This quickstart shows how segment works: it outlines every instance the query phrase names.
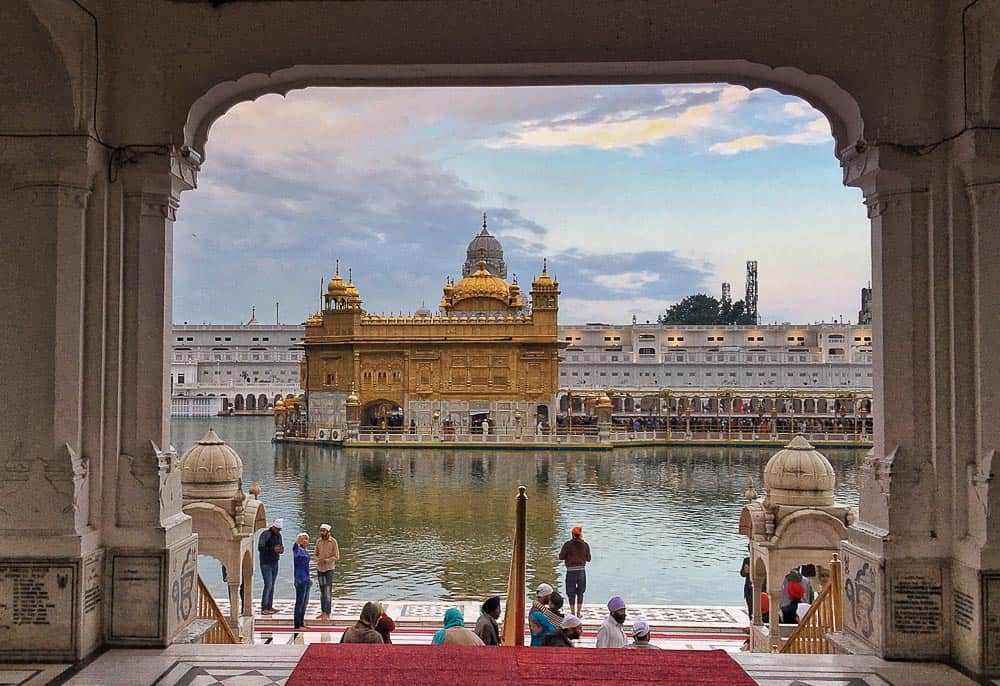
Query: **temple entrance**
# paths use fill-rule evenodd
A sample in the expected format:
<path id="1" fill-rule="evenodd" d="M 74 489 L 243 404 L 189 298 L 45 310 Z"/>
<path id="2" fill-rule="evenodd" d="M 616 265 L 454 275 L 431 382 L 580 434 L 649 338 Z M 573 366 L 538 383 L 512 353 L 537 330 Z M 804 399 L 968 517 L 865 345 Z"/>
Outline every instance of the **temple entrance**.
<path id="1" fill-rule="evenodd" d="M 391 401 L 382 399 L 370 402 L 363 407 L 361 418 L 361 429 L 366 430 L 400 432 L 403 426 L 404 416 L 402 408 L 397 404 Z"/>
<path id="2" fill-rule="evenodd" d="M 81 4 L 15 2 L 9 15 L 14 52 L 0 100 L 11 103 L 0 125 L 14 142 L 4 149 L 2 208 L 10 279 L 0 291 L 11 326 L 5 336 L 5 378 L 14 397 L 43 397 L 42 405 L 24 403 L 5 415 L 3 436 L 47 472 L 25 471 L 32 486 L 13 493 L 7 550 L 54 531 L 75 542 L 57 550 L 79 566 L 92 555 L 106 556 L 95 568 L 115 569 L 116 557 L 141 554 L 168 572 L 142 595 L 163 601 L 137 635 L 116 619 L 110 575 L 96 625 L 68 648 L 31 647 L 48 659 L 79 659 L 108 642 L 155 645 L 169 642 L 185 623 L 168 603 L 185 555 L 197 545 L 180 510 L 167 413 L 164 339 L 171 310 L 171 232 L 182 189 L 193 189 L 212 122 L 236 102 L 310 85 L 423 83 L 504 85 L 725 81 L 801 95 L 829 117 L 846 184 L 863 189 L 872 224 L 875 337 L 875 446 L 867 463 L 859 526 L 853 527 L 844 576 L 860 575 L 882 608 L 890 608 L 893 580 L 918 578 L 943 599 L 932 621 L 914 627 L 882 610 L 855 634 L 880 656 L 955 660 L 976 673 L 1000 671 L 983 649 L 995 641 L 984 615 L 998 570 L 985 551 L 995 549 L 997 488 L 990 465 L 996 447 L 997 365 L 982 355 L 996 335 L 994 321 L 974 314 L 994 307 L 999 150 L 986 132 L 999 125 L 995 2 L 972 2 L 913 14 L 889 46 L 869 32 L 836 32 L 829 27 L 891 25 L 906 7 L 902 2 L 791 8 L 777 22 L 773 11 L 692 13 L 683 6 L 596 2 L 584 12 L 558 16 L 565 41 L 548 41 L 547 13 L 511 8 L 504 32 L 493 32 L 476 17 L 366 3 L 292 3 L 277 22 L 270 2 L 213 9 L 206 3 L 160 3 L 122 27 L 99 2 L 92 13 Z M 384 54 L 356 41 L 332 41 L 314 27 L 344 25 L 345 14 L 363 37 L 386 25 L 406 32 L 414 41 L 386 41 Z M 965 638 L 948 624 L 952 598 L 972 610 Z M 474 62 L 445 33 L 479 41 L 492 63 Z M 24 289 L 24 272 L 51 277 L 51 288 Z M 143 479 L 121 479 L 127 462 L 145 469 Z M 682 45 L 659 38 L 669 27 L 688 36 Z M 115 46 L 114 59 L 95 61 L 108 46 Z M 255 27 L 268 27 L 268 41 L 256 40 Z M 190 31 L 190 26 L 209 22 L 216 31 Z M 47 249 L 13 237 L 34 235 Z M 91 43 L 90 18 L 103 40 Z M 140 74 L 172 74 L 144 83 Z M 145 38 L 127 40 L 125 29 Z"/>

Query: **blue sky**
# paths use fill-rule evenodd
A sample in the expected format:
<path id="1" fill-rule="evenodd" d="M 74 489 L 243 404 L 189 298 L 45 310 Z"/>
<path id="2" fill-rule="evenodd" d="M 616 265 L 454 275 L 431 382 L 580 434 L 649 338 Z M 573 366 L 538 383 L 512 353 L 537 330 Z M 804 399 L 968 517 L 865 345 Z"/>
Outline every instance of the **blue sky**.
<path id="1" fill-rule="evenodd" d="M 376 312 L 410 312 L 425 302 L 435 309 L 446 276 L 459 276 L 467 245 L 488 212 L 490 229 L 504 244 L 509 269 L 526 288 L 546 257 L 562 285 L 561 322 L 651 320 L 671 303 L 695 291 L 718 295 L 721 281 L 732 282 L 734 297 L 742 296 L 746 259 L 759 261 L 761 315 L 765 322 L 806 322 L 857 317 L 859 289 L 870 281 L 869 226 L 858 190 L 843 188 L 827 121 L 803 101 L 771 91 L 716 85 L 657 86 L 482 88 L 309 89 L 238 104 L 212 127 L 198 189 L 183 194 L 175 230 L 174 321 L 245 322 L 253 305 L 270 320 L 279 300 L 284 323 L 301 321 L 317 308 L 321 282 L 332 275 L 335 258 L 352 271 L 368 310 Z"/>

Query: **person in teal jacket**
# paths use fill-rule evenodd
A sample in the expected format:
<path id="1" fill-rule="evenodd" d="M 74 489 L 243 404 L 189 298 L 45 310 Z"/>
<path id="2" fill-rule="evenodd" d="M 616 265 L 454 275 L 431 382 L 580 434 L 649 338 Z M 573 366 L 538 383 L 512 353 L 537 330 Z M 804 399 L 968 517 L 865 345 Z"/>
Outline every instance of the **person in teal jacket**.
<path id="1" fill-rule="evenodd" d="M 556 631 L 556 627 L 552 623 L 548 617 L 542 611 L 534 611 L 529 614 L 529 625 L 531 633 L 530 647 L 539 647 L 543 646 L 543 639 L 545 635 Z"/>

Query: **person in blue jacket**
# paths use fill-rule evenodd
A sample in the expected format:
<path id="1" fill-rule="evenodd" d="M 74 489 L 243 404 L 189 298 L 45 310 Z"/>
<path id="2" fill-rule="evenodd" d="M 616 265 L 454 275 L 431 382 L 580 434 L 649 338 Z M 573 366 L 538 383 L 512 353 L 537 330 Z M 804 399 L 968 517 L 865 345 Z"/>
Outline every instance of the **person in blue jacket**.
<path id="1" fill-rule="evenodd" d="M 306 628 L 304 619 L 312 582 L 309 569 L 311 557 L 309 549 L 309 535 L 303 532 L 298 535 L 293 546 L 294 580 L 296 595 L 294 614 L 294 630 L 302 630 Z"/>

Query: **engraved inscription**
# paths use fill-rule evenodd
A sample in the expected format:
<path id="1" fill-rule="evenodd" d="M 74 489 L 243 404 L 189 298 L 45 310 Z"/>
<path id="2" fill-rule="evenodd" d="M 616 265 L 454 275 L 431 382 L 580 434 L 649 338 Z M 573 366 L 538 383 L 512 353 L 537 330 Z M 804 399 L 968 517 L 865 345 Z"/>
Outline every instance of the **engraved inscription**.
<path id="1" fill-rule="evenodd" d="M 84 603 L 83 608 L 85 614 L 89 614 L 99 608 L 102 600 L 101 573 L 102 556 L 95 556 L 88 559 L 84 567 Z"/>
<path id="2" fill-rule="evenodd" d="M 974 600 L 972 596 L 961 591 L 956 590 L 954 594 L 953 604 L 955 623 L 958 627 L 971 631 L 973 627 L 974 615 Z"/>
<path id="3" fill-rule="evenodd" d="M 157 638 L 160 633 L 160 597 L 162 573 L 162 559 L 157 556 L 141 556 L 119 555 L 114 558 L 111 589 L 112 597 L 112 636 L 116 639 L 130 639 Z M 142 613 L 135 610 L 140 607 L 145 609 Z"/>
<path id="4" fill-rule="evenodd" d="M 983 586 L 985 602 L 985 619 L 983 629 L 984 633 L 985 661 L 987 669 L 992 670 L 1000 668 L 1000 576 L 983 575 Z"/>
<path id="5" fill-rule="evenodd" d="M 909 634 L 938 634 L 942 628 L 942 589 L 940 579 L 919 574 L 902 574 L 895 577 L 892 588 L 893 624 L 896 631 Z"/>
<path id="6" fill-rule="evenodd" d="M 72 618 L 76 568 L 68 564 L 50 565 L 26 562 L 20 563 L 0 564 L 0 655 L 47 651 L 67 651 L 72 649 L 74 629 Z"/>

